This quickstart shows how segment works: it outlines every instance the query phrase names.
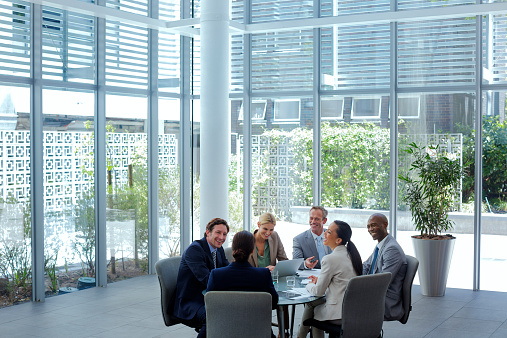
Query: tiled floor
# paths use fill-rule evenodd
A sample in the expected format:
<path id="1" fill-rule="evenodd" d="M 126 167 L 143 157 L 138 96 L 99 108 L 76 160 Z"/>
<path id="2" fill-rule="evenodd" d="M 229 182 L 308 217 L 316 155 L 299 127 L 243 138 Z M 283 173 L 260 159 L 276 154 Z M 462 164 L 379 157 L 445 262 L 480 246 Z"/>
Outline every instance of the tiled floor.
<path id="1" fill-rule="evenodd" d="M 120 337 L 166 337 L 183 338 L 196 336 L 194 330 L 180 325 L 165 328 L 160 309 L 160 294 L 157 276 L 151 275 L 111 284 L 106 288 L 93 288 L 66 295 L 48 298 L 45 303 L 27 303 L 7 308 L 0 309 L 0 337 Z M 420 295 L 419 287 L 414 285 L 413 296 L 413 311 L 406 326 L 396 322 L 384 322 L 384 337 L 461 337 L 507 337 L 507 293 L 501 293 L 484 291 L 476 292 L 458 289 L 448 289 L 444 297 L 424 297 Z M 297 306 L 296 329 L 302 314 L 302 306 Z"/>

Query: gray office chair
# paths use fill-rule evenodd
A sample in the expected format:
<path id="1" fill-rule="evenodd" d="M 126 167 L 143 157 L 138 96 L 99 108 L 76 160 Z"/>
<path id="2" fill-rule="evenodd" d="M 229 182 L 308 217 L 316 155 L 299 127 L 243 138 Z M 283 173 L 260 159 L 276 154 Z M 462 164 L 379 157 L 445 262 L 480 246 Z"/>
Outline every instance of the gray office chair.
<path id="1" fill-rule="evenodd" d="M 227 259 L 229 262 L 230 263 L 234 261 L 234 259 L 232 255 L 232 249 L 231 247 L 227 247 L 225 248 L 224 249 L 225 255 Z"/>
<path id="2" fill-rule="evenodd" d="M 238 337 L 245 338 L 271 337 L 271 326 L 272 310 L 271 295 L 266 292 L 224 291 L 210 291 L 205 294 L 206 324 L 206 328 L 207 338 L 236 338 Z"/>
<path id="3" fill-rule="evenodd" d="M 333 323 L 329 321 L 319 321 L 312 318 L 305 321 L 304 325 L 315 327 L 329 333 L 330 338 L 336 337 L 349 338 L 373 338 L 382 337 L 382 329 L 384 316 L 386 292 L 391 278 L 391 272 L 359 276 L 350 279 L 347 285 L 343 300 L 341 325 Z"/>
<path id="4" fill-rule="evenodd" d="M 418 268 L 419 262 L 416 258 L 408 255 L 406 255 L 407 263 L 407 269 L 405 277 L 402 288 L 402 301 L 403 305 L 404 313 L 403 317 L 399 320 L 402 324 L 406 324 L 411 310 L 412 310 L 411 301 L 411 296 L 413 281 Z"/>
<path id="5" fill-rule="evenodd" d="M 179 267 L 181 260 L 181 256 L 174 257 L 163 259 L 156 262 L 155 267 L 159 282 L 161 291 L 161 302 L 163 319 L 166 326 L 172 326 L 181 323 L 187 326 L 193 327 L 197 332 L 200 330 L 201 324 L 196 322 L 182 320 L 172 315 L 172 299 L 175 292 Z"/>

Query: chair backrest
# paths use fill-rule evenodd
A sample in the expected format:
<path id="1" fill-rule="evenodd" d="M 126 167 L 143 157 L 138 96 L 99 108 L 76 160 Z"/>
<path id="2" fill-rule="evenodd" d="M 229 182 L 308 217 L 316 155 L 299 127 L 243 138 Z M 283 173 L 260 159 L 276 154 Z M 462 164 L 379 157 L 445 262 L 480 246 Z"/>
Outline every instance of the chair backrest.
<path id="1" fill-rule="evenodd" d="M 399 320 L 402 324 L 406 324 L 408 320 L 409 315 L 412 308 L 411 303 L 411 296 L 413 281 L 419 265 L 419 261 L 413 256 L 406 255 L 407 263 L 407 268 L 402 288 L 402 301 L 403 305 L 404 313 L 403 317 Z"/>
<path id="2" fill-rule="evenodd" d="M 383 324 L 385 307 L 385 298 L 388 286 L 391 279 L 391 272 L 359 276 L 350 279 L 344 294 L 342 309 L 342 326 L 341 324 L 342 333 L 341 337 L 345 338 L 349 337 L 358 338 L 375 338 L 380 336 Z"/>
<path id="3" fill-rule="evenodd" d="M 230 263 L 234 261 L 234 259 L 232 253 L 232 247 L 228 247 L 224 248 L 225 255 L 227 259 L 229 262 Z"/>
<path id="4" fill-rule="evenodd" d="M 239 337 L 244 338 L 271 337 L 271 332 L 272 306 L 270 293 L 264 292 L 226 291 L 210 291 L 205 294 L 206 324 L 206 332 L 208 338 L 235 338 Z"/>
<path id="5" fill-rule="evenodd" d="M 155 264 L 156 273 L 157 273 L 160 285 L 161 295 L 162 314 L 166 327 L 180 323 L 172 314 L 171 301 L 175 292 L 179 267 L 181 260 L 181 256 L 177 256 L 160 260 Z"/>

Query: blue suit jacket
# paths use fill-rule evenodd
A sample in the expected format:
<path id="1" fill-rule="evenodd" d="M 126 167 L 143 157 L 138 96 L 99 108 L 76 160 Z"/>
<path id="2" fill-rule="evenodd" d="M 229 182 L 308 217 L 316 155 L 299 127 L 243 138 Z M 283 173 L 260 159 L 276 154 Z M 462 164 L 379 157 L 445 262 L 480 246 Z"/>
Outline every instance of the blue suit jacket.
<path id="1" fill-rule="evenodd" d="M 308 230 L 294 237 L 293 242 L 293 259 L 300 258 L 306 259 L 313 256 L 317 259 L 319 259 L 317 248 L 311 230 Z M 332 249 L 324 244 L 325 253 L 326 255 L 331 253 Z M 321 269 L 321 264 L 320 259 L 315 268 L 317 269 Z M 304 267 L 304 262 L 300 268 L 303 269 Z"/>
<path id="2" fill-rule="evenodd" d="M 402 301 L 402 289 L 407 267 L 407 261 L 403 250 L 394 237 L 388 235 L 381 251 L 380 250 L 374 267 L 373 273 L 392 272 L 391 280 L 386 294 L 385 305 L 385 312 L 384 316 L 385 320 L 398 320 L 403 316 L 404 312 Z M 373 260 L 373 253 L 363 264 L 363 274 L 368 274 Z"/>
<path id="3" fill-rule="evenodd" d="M 247 262 L 232 262 L 229 266 L 212 270 L 208 282 L 207 291 L 252 291 L 267 292 L 271 294 L 272 298 L 272 308 L 275 309 L 278 302 L 278 295 L 274 288 L 270 272 L 268 268 L 257 268 L 253 267 Z"/>
<path id="4" fill-rule="evenodd" d="M 207 240 L 204 236 L 202 239 L 194 241 L 183 253 L 179 269 L 175 294 L 173 301 L 173 315 L 181 319 L 188 320 L 192 320 L 195 316 L 200 307 L 204 306 L 204 297 L 202 293 L 207 287 L 210 272 L 213 268 L 213 261 Z M 217 250 L 217 268 L 227 266 L 229 263 L 225 255 L 223 247 Z"/>

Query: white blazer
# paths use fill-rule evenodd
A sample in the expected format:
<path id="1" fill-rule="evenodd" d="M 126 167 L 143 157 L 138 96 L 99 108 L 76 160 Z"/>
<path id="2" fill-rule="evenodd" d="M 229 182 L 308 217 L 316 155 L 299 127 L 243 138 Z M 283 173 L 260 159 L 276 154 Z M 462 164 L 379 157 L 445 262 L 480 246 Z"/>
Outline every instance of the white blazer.
<path id="1" fill-rule="evenodd" d="M 322 261 L 322 267 L 316 284 L 310 283 L 305 287 L 312 295 L 319 296 L 326 295 L 326 302 L 314 308 L 314 318 L 320 321 L 342 319 L 342 305 L 344 293 L 349 280 L 357 275 L 353 268 L 351 261 L 346 248 L 344 245 L 340 245 L 333 250 L 331 254 L 325 256 Z"/>

